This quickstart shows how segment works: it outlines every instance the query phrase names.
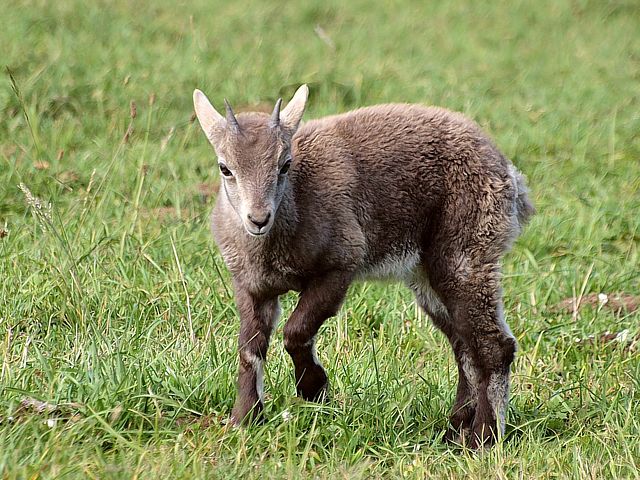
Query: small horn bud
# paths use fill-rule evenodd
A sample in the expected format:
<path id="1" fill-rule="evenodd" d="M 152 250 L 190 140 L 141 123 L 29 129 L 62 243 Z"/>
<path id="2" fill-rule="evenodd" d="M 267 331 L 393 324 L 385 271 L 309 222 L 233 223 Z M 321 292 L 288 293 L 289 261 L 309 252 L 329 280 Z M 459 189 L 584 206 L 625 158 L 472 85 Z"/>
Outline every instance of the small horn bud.
<path id="1" fill-rule="evenodd" d="M 231 126 L 231 127 L 236 133 L 240 131 L 240 127 L 231 106 L 227 100 L 228 99 L 224 99 L 225 108 L 226 112 L 226 118 L 227 124 Z"/>
<path id="2" fill-rule="evenodd" d="M 270 119 L 270 125 L 273 129 L 274 128 L 278 127 L 280 123 L 280 111 L 282 102 L 282 98 L 279 98 L 276 103 Z"/>

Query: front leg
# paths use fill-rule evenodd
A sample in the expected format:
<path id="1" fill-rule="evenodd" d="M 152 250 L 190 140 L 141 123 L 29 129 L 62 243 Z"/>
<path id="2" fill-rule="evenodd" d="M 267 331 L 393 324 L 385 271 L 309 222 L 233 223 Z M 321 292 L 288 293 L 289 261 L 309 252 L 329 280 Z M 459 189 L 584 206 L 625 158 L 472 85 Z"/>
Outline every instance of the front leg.
<path id="1" fill-rule="evenodd" d="M 342 303 L 353 277 L 352 272 L 331 272 L 310 282 L 302 291 L 297 306 L 284 327 L 284 342 L 285 348 L 293 360 L 295 371 L 296 388 L 299 395 L 308 400 L 318 401 L 326 398 L 328 387 L 328 378 L 316 355 L 315 348 L 315 337 L 319 329 L 326 319 L 336 314 Z"/>
<path id="2" fill-rule="evenodd" d="M 240 317 L 239 353 L 238 394 L 232 413 L 231 422 L 236 425 L 240 424 L 243 420 L 259 419 L 264 406 L 263 393 L 263 365 L 265 361 L 271 334 L 276 326 L 280 311 L 278 297 L 270 297 L 266 298 L 254 295 L 245 289 L 236 285 L 235 295 Z"/>

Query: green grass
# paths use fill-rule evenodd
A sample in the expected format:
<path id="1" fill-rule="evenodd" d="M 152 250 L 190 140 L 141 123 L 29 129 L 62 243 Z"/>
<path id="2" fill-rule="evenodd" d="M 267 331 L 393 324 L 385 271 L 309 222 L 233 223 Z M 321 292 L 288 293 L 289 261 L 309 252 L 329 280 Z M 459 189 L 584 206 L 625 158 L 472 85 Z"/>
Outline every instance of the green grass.
<path id="1" fill-rule="evenodd" d="M 551 308 L 563 298 L 592 293 L 640 293 L 640 10 L 634 0 L 601 1 L 429 2 L 272 2 L 98 2 L 7 1 L 2 4 L 1 61 L 13 73 L 17 94 L 6 71 L 0 77 L 0 229 L 9 233 L 0 239 L 0 471 L 3 478 L 354 478 L 640 478 L 640 352 L 620 342 L 575 342 L 606 331 L 639 334 L 640 313 L 587 307 L 576 315 Z M 278 96 L 289 96 L 302 81 L 312 88 L 307 118 L 388 101 L 422 102 L 462 111 L 477 120 L 527 176 L 539 212 L 505 260 L 506 315 L 519 342 L 506 439 L 490 452 L 479 456 L 440 443 L 455 389 L 456 369 L 446 341 L 417 310 L 409 293 L 398 285 L 362 284 L 353 287 L 340 314 L 323 328 L 319 353 L 332 378 L 334 401 L 322 406 L 295 400 L 291 365 L 276 334 L 266 372 L 268 424 L 237 430 L 223 426 L 235 398 L 235 346 L 238 323 L 226 270 L 207 229 L 213 199 L 201 186 L 218 182 L 213 155 L 192 117 L 191 91 L 198 86 L 219 106 L 225 96 L 238 109 L 270 107 Z M 28 397 L 59 405 L 54 412 L 37 413 L 19 406 Z M 20 182 L 45 203 L 41 210 L 29 208 Z M 293 294 L 284 298 L 285 316 L 296 304 Z M 131 119 L 130 102 L 137 104 L 137 116 Z"/>

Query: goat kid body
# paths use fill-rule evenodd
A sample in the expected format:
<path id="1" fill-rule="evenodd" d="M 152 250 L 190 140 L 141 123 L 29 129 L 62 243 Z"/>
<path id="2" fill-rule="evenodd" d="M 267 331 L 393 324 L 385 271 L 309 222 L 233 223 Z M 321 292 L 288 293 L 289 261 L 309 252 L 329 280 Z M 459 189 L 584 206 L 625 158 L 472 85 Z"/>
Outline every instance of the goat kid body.
<path id="1" fill-rule="evenodd" d="M 474 447 L 492 443 L 504 428 L 509 386 L 509 373 L 517 345 L 503 317 L 499 262 L 533 211 L 521 176 L 478 127 L 462 115 L 439 108 L 402 104 L 372 106 L 306 123 L 290 138 L 291 167 L 282 187 L 282 196 L 269 233 L 258 237 L 248 234 L 223 185 L 212 216 L 212 230 L 232 277 L 241 320 L 238 396 L 231 418 L 237 423 L 262 411 L 262 370 L 271 334 L 279 316 L 278 295 L 293 290 L 300 292 L 299 303 L 284 327 L 284 345 L 294 361 L 297 392 L 306 399 L 324 399 L 328 386 L 327 377 L 315 354 L 315 337 L 322 323 L 337 312 L 352 281 L 364 277 L 402 280 L 414 293 L 419 304 L 446 335 L 454 349 L 460 378 L 447 439 L 468 442 Z M 237 120 L 244 134 L 243 142 L 256 143 L 252 136 L 264 135 L 265 118 L 258 114 L 240 114 Z"/>

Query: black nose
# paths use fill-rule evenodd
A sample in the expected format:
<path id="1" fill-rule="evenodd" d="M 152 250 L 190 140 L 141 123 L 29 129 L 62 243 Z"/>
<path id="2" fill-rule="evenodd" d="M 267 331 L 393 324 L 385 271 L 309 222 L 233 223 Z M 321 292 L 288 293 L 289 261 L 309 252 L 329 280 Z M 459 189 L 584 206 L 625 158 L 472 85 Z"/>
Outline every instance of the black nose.
<path id="1" fill-rule="evenodd" d="M 250 214 L 247 215 L 249 220 L 256 226 L 259 228 L 261 228 L 267 225 L 269 221 L 271 216 L 271 212 L 268 212 L 265 217 L 261 219 Z"/>

